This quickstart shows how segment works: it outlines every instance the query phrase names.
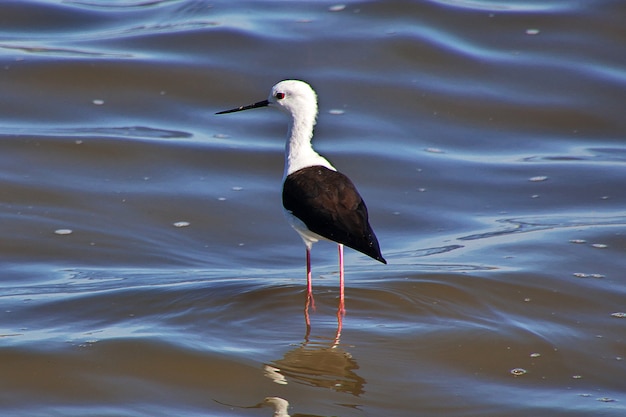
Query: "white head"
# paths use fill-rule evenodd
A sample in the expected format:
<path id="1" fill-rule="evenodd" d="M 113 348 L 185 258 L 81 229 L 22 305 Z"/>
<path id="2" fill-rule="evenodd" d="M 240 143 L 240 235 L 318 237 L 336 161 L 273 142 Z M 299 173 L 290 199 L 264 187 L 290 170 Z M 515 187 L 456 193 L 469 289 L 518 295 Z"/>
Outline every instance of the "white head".
<path id="1" fill-rule="evenodd" d="M 250 109 L 268 106 L 277 108 L 291 116 L 288 132 L 288 138 L 286 146 L 286 160 L 284 176 L 308 166 L 321 165 L 335 170 L 329 162 L 314 151 L 311 145 L 311 141 L 318 111 L 317 106 L 317 97 L 315 92 L 307 83 L 297 80 L 285 80 L 274 85 L 267 100 L 216 113 L 223 114 L 237 112 Z"/>
<path id="2" fill-rule="evenodd" d="M 295 121 L 308 123 L 311 128 L 315 124 L 315 120 L 317 115 L 317 96 L 315 92 L 307 83 L 297 80 L 285 80 L 274 85 L 267 100 L 260 101 L 255 103 L 216 113 L 217 114 L 223 114 L 237 112 L 250 109 L 268 106 L 275 107 L 291 115 Z"/>
<path id="3" fill-rule="evenodd" d="M 305 82 L 297 80 L 285 80 L 274 85 L 268 98 L 269 105 L 280 109 L 290 114 L 295 117 L 312 117 L 314 121 L 317 114 L 317 96 L 314 90 Z"/>

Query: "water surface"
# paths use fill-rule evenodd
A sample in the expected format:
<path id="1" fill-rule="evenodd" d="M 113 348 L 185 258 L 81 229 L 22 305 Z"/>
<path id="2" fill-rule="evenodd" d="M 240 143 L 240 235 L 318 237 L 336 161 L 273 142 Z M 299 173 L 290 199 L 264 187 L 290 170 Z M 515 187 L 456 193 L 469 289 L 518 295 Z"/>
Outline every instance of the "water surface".
<path id="1" fill-rule="evenodd" d="M 0 260 L 2 267 L 0 298 L 0 403 L 7 416 L 271 416 L 273 396 L 288 401 L 291 416 L 623 416 L 626 412 L 626 191 L 626 68 L 623 1 L 494 1 L 252 2 L 67 0 L 0 3 L 0 141 Z M 280 197 L 286 119 L 271 108 L 217 117 L 214 112 L 264 99 L 272 85 L 285 78 L 305 79 L 318 91 L 320 110 L 314 143 L 317 149 L 354 180 L 366 202 L 388 266 L 353 251 L 346 251 L 346 314 L 338 334 L 338 280 L 335 245 L 320 242 L 312 250 L 316 310 L 310 312 L 311 327 L 305 327 L 304 246 L 283 219 Z"/>

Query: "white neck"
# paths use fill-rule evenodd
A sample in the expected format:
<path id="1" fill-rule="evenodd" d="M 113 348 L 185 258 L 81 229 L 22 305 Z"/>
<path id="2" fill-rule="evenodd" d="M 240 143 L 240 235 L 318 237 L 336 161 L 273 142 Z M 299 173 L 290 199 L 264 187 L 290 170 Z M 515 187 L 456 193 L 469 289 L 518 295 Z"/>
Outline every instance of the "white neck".
<path id="1" fill-rule="evenodd" d="M 285 164 L 283 180 L 290 174 L 306 167 L 318 165 L 324 166 L 332 170 L 336 170 L 329 162 L 315 151 L 312 147 L 311 142 L 316 115 L 316 113 L 302 114 L 306 112 L 301 112 L 298 114 L 293 114 L 289 125 L 288 134 L 288 138 L 285 149 Z"/>

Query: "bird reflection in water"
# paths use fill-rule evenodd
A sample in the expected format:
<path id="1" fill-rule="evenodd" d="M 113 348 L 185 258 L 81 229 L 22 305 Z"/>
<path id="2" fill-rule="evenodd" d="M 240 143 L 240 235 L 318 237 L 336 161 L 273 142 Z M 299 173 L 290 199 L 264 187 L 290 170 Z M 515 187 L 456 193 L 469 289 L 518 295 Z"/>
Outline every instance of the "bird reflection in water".
<path id="1" fill-rule="evenodd" d="M 289 406 L 289 402 L 281 397 L 266 397 L 263 401 L 257 404 L 250 406 L 239 406 L 222 402 L 215 400 L 214 401 L 220 404 L 233 408 L 243 408 L 247 409 L 252 408 L 256 408 L 271 407 L 275 410 L 271 417 L 323 417 L 323 416 L 311 414 L 304 414 L 298 413 L 290 415 L 288 410 Z"/>
<path id="2" fill-rule="evenodd" d="M 311 308 L 315 312 L 315 306 L 313 303 L 313 298 L 311 293 L 307 293 L 304 309 L 305 324 L 306 326 L 305 342 L 308 342 L 309 340 L 311 329 L 310 312 Z M 343 301 L 340 301 L 337 312 L 337 328 L 334 341 L 338 346 L 342 330 L 343 322 L 343 318 L 345 311 Z"/>
<path id="3" fill-rule="evenodd" d="M 274 412 L 273 417 L 290 417 L 288 413 L 288 409 L 289 405 L 288 401 L 282 398 L 278 397 L 266 397 L 261 404 L 266 405 L 272 406 L 274 408 Z"/>
<path id="4" fill-rule="evenodd" d="M 348 393 L 358 396 L 364 392 L 365 380 L 354 371 L 360 367 L 350 353 L 340 347 L 338 337 L 331 341 L 320 341 L 310 342 L 308 332 L 305 340 L 300 346 L 285 353 L 283 358 L 264 365 L 265 376 L 280 384 L 287 384 L 289 379 L 306 385 L 324 388 L 330 388 L 336 391 Z"/>
<path id="5" fill-rule="evenodd" d="M 338 327 L 333 339 L 322 339 L 310 340 L 311 327 L 308 318 L 308 302 L 305 311 L 307 326 L 304 341 L 296 348 L 286 352 L 282 358 L 263 365 L 264 376 L 281 385 L 286 385 L 291 381 L 314 387 L 329 388 L 339 392 L 348 393 L 358 397 L 364 392 L 365 380 L 355 372 L 359 367 L 352 355 L 340 346 L 341 322 L 343 315 L 341 311 L 337 311 Z M 269 406 L 274 408 L 273 417 L 323 417 L 315 414 L 288 414 L 289 404 L 287 400 L 275 396 L 266 398 L 261 402 L 252 406 L 238 406 L 213 400 L 223 405 L 240 408 L 260 408 Z"/>
<path id="6" fill-rule="evenodd" d="M 281 397 L 266 397 L 262 403 L 259 404 L 262 406 L 269 406 L 274 408 L 274 413 L 271 417 L 324 417 L 318 415 L 297 413 L 295 414 L 288 414 L 289 402 Z"/>

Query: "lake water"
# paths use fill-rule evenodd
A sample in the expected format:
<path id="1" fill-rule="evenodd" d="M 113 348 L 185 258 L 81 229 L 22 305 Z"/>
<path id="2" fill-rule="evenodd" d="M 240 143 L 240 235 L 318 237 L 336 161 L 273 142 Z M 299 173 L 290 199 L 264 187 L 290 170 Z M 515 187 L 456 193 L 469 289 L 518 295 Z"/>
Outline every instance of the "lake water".
<path id="1" fill-rule="evenodd" d="M 156 0 L 0 1 L 0 411 L 5 416 L 272 416 L 272 396 L 288 401 L 291 416 L 626 416 L 626 3 L 622 0 L 460 0 L 343 2 Z M 356 184 L 367 205 L 388 266 L 346 249 L 346 316 L 338 320 L 338 281 L 336 245 L 322 242 L 313 247 L 313 284 L 316 306 L 305 326 L 305 250 L 300 239 L 283 219 L 280 193 L 287 117 L 268 108 L 216 117 L 215 112 L 265 99 L 273 83 L 290 78 L 307 80 L 318 92 L 320 109 L 314 145 Z"/>

